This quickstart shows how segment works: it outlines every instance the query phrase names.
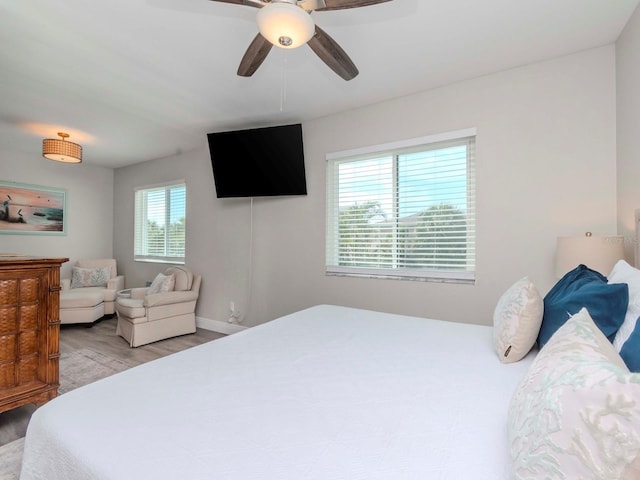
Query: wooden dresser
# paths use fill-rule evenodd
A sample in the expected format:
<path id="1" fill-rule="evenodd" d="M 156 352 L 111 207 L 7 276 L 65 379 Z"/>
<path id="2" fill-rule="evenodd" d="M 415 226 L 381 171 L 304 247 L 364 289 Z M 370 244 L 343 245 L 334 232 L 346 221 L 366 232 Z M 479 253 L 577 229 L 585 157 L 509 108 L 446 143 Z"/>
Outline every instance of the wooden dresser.
<path id="1" fill-rule="evenodd" d="M 13 256 L 0 254 L 0 412 L 31 403 L 40 405 L 55 397 L 59 384 L 59 311 L 60 267 L 68 258 L 46 258 L 22 256 Z"/>

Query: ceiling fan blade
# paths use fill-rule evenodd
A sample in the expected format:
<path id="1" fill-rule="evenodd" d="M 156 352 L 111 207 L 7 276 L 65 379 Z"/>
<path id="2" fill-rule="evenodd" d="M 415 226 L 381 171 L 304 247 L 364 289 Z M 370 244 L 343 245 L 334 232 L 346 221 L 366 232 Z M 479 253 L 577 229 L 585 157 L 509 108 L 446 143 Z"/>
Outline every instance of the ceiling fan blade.
<path id="1" fill-rule="evenodd" d="M 242 59 L 238 68 L 237 75 L 245 77 L 251 77 L 263 62 L 269 53 L 273 45 L 259 33 L 258 33 L 247 49 Z"/>
<path id="2" fill-rule="evenodd" d="M 309 47 L 317 54 L 320 59 L 336 73 L 345 80 L 349 81 L 358 75 L 359 71 L 355 65 L 345 52 L 329 35 L 316 25 L 314 36 L 308 42 Z"/>
<path id="3" fill-rule="evenodd" d="M 326 6 L 317 8 L 316 11 L 320 11 L 335 10 L 353 8 L 362 7 L 387 2 L 392 0 L 323 0 Z"/>
<path id="4" fill-rule="evenodd" d="M 259 8 L 263 7 L 266 3 L 262 1 L 258 0 L 210 0 L 222 3 L 228 3 L 242 5 L 250 6 L 254 7 Z"/>

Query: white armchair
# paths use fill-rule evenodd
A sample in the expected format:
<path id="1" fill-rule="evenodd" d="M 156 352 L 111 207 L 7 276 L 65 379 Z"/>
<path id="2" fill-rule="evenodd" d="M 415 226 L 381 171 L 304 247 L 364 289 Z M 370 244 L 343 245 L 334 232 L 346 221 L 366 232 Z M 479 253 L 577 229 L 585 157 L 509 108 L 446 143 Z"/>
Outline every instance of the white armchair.
<path id="1" fill-rule="evenodd" d="M 121 297 L 116 300 L 116 309 L 118 316 L 118 320 L 116 333 L 128 341 L 131 347 L 135 347 L 172 337 L 196 332 L 195 310 L 201 282 L 201 276 L 193 274 L 191 270 L 183 266 L 169 267 L 163 274 L 157 276 L 150 288 L 132 288 L 128 297 Z"/>
<path id="2" fill-rule="evenodd" d="M 111 315 L 115 313 L 116 292 L 125 288 L 125 278 L 117 273 L 116 259 L 82 259 L 77 261 L 72 270 L 72 277 L 61 279 L 62 290 L 60 310 L 62 323 L 86 323 L 94 321 L 106 314 Z"/>

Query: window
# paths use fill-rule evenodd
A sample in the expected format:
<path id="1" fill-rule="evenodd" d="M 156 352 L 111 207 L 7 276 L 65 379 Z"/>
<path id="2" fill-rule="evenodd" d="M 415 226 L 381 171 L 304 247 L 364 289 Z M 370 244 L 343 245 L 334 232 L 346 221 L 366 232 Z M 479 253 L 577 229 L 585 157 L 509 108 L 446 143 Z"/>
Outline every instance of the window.
<path id="1" fill-rule="evenodd" d="M 327 274 L 419 279 L 473 283 L 475 276 L 475 188 L 474 183 L 475 129 L 462 131 L 358 150 L 327 155 L 327 197 L 326 268 Z"/>
<path id="2" fill-rule="evenodd" d="M 155 261 L 167 263 L 179 263 L 184 264 L 185 256 L 186 188 L 185 182 L 181 181 L 169 184 L 135 189 L 135 235 L 134 258 L 140 261 Z"/>

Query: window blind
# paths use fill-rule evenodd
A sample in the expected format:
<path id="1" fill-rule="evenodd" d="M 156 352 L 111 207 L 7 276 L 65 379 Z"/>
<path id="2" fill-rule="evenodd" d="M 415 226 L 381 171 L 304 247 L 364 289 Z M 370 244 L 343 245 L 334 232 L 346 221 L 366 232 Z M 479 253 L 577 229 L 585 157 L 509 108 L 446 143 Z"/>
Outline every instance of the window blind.
<path id="1" fill-rule="evenodd" d="M 183 182 L 140 188 L 136 188 L 135 193 L 135 213 L 134 256 L 135 260 L 148 261 L 159 261 L 173 263 L 184 263 L 185 255 L 186 198 L 186 186 Z"/>
<path id="2" fill-rule="evenodd" d="M 326 270 L 328 274 L 360 275 L 468 282 L 475 278 L 475 178 L 474 173 L 475 135 L 464 137 L 405 145 L 395 145 L 389 150 L 333 156 L 328 159 L 327 198 Z"/>

